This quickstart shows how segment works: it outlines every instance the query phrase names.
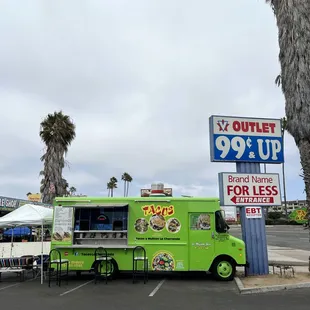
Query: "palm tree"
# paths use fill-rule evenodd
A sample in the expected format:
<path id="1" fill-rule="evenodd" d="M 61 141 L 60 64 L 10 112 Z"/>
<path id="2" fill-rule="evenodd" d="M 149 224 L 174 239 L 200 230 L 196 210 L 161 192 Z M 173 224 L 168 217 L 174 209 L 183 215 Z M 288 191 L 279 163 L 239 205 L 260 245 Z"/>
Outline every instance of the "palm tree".
<path id="1" fill-rule="evenodd" d="M 112 184 L 110 183 L 112 182 L 108 182 L 107 185 L 108 193 L 108 197 L 110 197 Z"/>
<path id="2" fill-rule="evenodd" d="M 128 196 L 129 186 L 129 185 L 132 181 L 133 180 L 131 176 L 126 172 L 124 172 L 122 176 L 122 180 L 124 181 L 124 197 Z"/>
<path id="3" fill-rule="evenodd" d="M 128 197 L 129 188 L 130 184 L 133 180 L 133 178 L 131 177 L 132 176 L 128 174 L 127 177 L 127 187 L 126 196 Z"/>
<path id="4" fill-rule="evenodd" d="M 40 136 L 46 147 L 46 153 L 40 158 L 44 163 L 44 167 L 43 171 L 40 191 L 42 195 L 42 202 L 45 203 L 51 204 L 56 196 L 61 196 L 66 195 L 67 183 L 62 176 L 62 171 L 65 165 L 65 160 L 64 158 L 68 151 L 68 148 L 74 139 L 76 135 L 75 131 L 76 127 L 68 115 L 64 115 L 61 111 L 53 114 L 48 114 L 46 118 L 41 123 Z"/>
<path id="5" fill-rule="evenodd" d="M 117 187 L 117 183 L 118 181 L 115 177 L 111 177 L 109 182 L 108 183 L 108 187 L 110 190 L 110 196 L 113 197 L 114 189 L 118 188 Z"/>
<path id="6" fill-rule="evenodd" d="M 62 178 L 62 180 L 63 192 L 64 192 L 63 196 L 69 196 L 70 194 L 69 185 L 66 179 Z"/>
<path id="7" fill-rule="evenodd" d="M 127 173 L 126 172 L 124 173 L 123 174 L 121 178 L 124 182 L 124 198 L 126 195 L 126 189 L 127 177 Z"/>
<path id="8" fill-rule="evenodd" d="M 280 51 L 279 58 L 281 69 L 280 79 L 282 91 L 285 98 L 286 131 L 292 135 L 299 150 L 301 163 L 305 185 L 308 214 L 308 218 L 310 221 L 310 158 L 309 154 L 310 150 L 310 128 L 309 124 L 310 114 L 309 108 L 310 100 L 310 71 L 309 67 L 310 55 L 310 43 L 309 39 L 310 27 L 309 17 L 310 7 L 310 1 L 272 0 L 266 0 L 271 6 L 276 18 L 278 29 L 278 38 Z"/>
<path id="9" fill-rule="evenodd" d="M 62 178 L 61 181 L 61 185 L 62 183 L 61 187 L 63 190 L 63 194 L 58 196 L 69 196 L 70 194 L 70 193 L 69 185 L 66 179 Z M 41 181 L 41 188 L 44 183 L 45 181 L 44 174 L 45 176 L 44 171 L 40 171 L 39 176 L 42 176 L 43 177 Z"/>
<path id="10" fill-rule="evenodd" d="M 73 196 L 76 192 L 77 191 L 75 187 L 72 186 L 69 188 L 70 196 Z"/>

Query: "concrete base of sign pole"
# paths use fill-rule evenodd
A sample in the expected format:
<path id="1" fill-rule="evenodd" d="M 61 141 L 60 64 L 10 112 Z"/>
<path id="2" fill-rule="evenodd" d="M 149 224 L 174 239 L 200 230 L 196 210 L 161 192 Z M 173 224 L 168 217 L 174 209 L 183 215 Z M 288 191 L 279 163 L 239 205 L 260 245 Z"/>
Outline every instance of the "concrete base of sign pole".
<path id="1" fill-rule="evenodd" d="M 240 217 L 242 232 L 242 237 L 244 241 L 246 246 L 246 250 L 247 260 L 249 263 L 249 267 L 246 268 L 245 273 L 246 276 L 251 275 L 264 275 L 269 274 L 268 257 L 265 223 L 265 216 L 263 211 L 261 218 L 247 218 L 245 212 L 245 208 L 240 206 Z M 260 163 L 236 163 L 236 169 L 237 173 L 260 173 Z"/>

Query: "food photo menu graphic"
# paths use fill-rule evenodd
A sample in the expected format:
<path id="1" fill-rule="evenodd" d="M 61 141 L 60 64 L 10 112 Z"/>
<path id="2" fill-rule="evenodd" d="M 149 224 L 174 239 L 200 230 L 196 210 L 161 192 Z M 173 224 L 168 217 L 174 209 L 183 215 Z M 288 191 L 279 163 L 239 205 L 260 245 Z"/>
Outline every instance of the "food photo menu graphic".
<path id="1" fill-rule="evenodd" d="M 66 242 L 71 241 L 72 232 L 73 226 L 73 208 L 69 207 L 66 207 L 56 206 L 54 210 L 54 221 L 52 239 L 53 241 Z"/>
<path id="2" fill-rule="evenodd" d="M 190 222 L 191 230 L 210 230 L 210 220 L 211 222 L 210 214 L 206 213 L 203 213 L 199 214 L 191 214 L 190 218 Z"/>
<path id="3" fill-rule="evenodd" d="M 156 253 L 155 254 L 152 260 L 152 270 L 159 271 L 173 271 L 175 268 L 175 261 L 173 257 L 172 253 L 165 251 L 160 251 Z"/>
<path id="4" fill-rule="evenodd" d="M 141 207 L 143 213 L 143 217 L 136 219 L 134 226 L 136 233 L 143 234 L 149 232 L 166 232 L 174 234 L 179 232 L 181 229 L 181 223 L 179 219 L 175 216 L 174 209 L 173 205 L 166 206 L 146 205 Z"/>

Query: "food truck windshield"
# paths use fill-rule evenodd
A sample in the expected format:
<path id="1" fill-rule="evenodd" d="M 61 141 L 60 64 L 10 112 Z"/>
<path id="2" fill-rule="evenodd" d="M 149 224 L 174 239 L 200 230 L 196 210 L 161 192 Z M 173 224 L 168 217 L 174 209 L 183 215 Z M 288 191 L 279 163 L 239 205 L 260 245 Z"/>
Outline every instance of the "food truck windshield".
<path id="1" fill-rule="evenodd" d="M 230 228 L 225 219 L 225 212 L 226 211 L 223 210 L 215 212 L 216 224 L 216 230 L 219 232 L 227 232 Z"/>

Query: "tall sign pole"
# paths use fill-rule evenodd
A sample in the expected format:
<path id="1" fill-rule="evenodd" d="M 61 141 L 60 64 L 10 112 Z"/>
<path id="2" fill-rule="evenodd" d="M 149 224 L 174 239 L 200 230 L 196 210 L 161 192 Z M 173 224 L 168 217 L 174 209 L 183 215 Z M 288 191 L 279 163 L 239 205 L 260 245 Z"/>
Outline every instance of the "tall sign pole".
<path id="1" fill-rule="evenodd" d="M 237 176 L 232 173 L 230 178 L 225 179 L 221 173 L 219 175 L 220 198 L 222 206 L 231 205 L 240 207 L 240 215 L 242 231 L 242 237 L 245 243 L 247 259 L 250 265 L 246 269 L 246 275 L 264 275 L 269 273 L 268 256 L 264 214 L 262 207 L 274 206 L 281 205 L 281 197 L 279 181 L 279 175 L 275 179 L 272 175 L 262 174 L 260 168 L 260 163 L 269 164 L 280 164 L 284 162 L 283 141 L 281 130 L 281 119 L 269 119 L 223 116 L 211 116 L 209 120 L 210 130 L 210 149 L 212 162 L 236 162 L 236 168 Z M 235 195 L 229 199 L 226 197 L 232 194 Z"/>

